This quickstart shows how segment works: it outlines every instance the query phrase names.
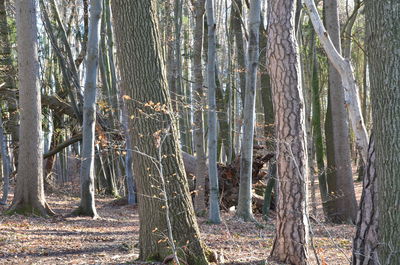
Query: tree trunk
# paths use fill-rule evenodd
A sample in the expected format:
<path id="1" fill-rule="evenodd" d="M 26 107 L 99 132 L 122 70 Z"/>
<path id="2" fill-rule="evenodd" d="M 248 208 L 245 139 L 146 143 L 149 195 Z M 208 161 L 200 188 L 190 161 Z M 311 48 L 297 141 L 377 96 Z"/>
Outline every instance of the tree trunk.
<path id="1" fill-rule="evenodd" d="M 194 115 L 194 130 L 193 137 L 196 156 L 196 167 L 195 171 L 196 181 L 196 189 L 197 191 L 194 203 L 196 212 L 201 214 L 205 212 L 206 208 L 205 199 L 205 181 L 208 169 L 206 163 L 206 159 L 204 143 L 203 107 L 203 100 L 204 96 L 203 87 L 202 52 L 203 45 L 204 23 L 205 0 L 200 0 L 195 2 L 195 25 L 193 41 L 193 63 L 194 83 L 193 87 Z"/>
<path id="2" fill-rule="evenodd" d="M 328 219 L 335 223 L 340 223 L 345 222 L 350 223 L 354 223 L 357 211 L 357 203 L 355 197 L 352 175 L 351 160 L 350 153 L 349 132 L 346 109 L 344 104 L 345 100 L 345 95 L 340 74 L 330 61 L 328 68 L 329 70 L 329 100 L 326 123 L 327 121 L 326 133 L 330 135 L 327 138 L 327 186 L 330 197 L 325 203 L 325 207 Z M 341 52 L 339 33 L 338 4 L 336 0 L 324 1 L 325 23 L 332 41 L 339 53 Z"/>
<path id="3" fill-rule="evenodd" d="M 355 137 L 356 144 L 365 164 L 367 161 L 368 137 L 361 110 L 357 84 L 354 75 L 352 66 L 349 60 L 344 59 L 340 54 L 340 52 L 336 49 L 334 44 L 331 40 L 330 35 L 325 29 L 322 23 L 315 5 L 314 0 L 304 0 L 304 4 L 307 6 L 309 15 L 313 25 L 314 29 L 318 35 L 321 43 L 330 61 L 339 73 L 341 77 L 345 95 L 343 99 L 339 104 L 342 105 L 344 102 L 348 108 L 350 120 Z M 336 5 L 336 1 L 329 1 L 324 3 Z M 337 13 L 337 10 L 333 12 Z"/>
<path id="4" fill-rule="evenodd" d="M 77 214 L 90 216 L 96 219 L 97 215 L 95 206 L 94 191 L 94 175 L 95 135 L 96 113 L 96 95 L 97 71 L 99 60 L 98 56 L 99 52 L 100 22 L 102 10 L 102 0 L 90 0 L 90 16 L 88 42 L 88 46 L 86 64 L 86 73 L 84 97 L 83 118 L 82 157 L 80 177 L 81 183 L 81 202 Z"/>
<path id="5" fill-rule="evenodd" d="M 27 214 L 32 213 L 43 215 L 45 216 L 54 214 L 48 206 L 45 199 L 43 183 L 43 145 L 41 121 L 41 107 L 37 42 L 36 0 L 16 1 L 16 16 L 19 78 L 20 100 L 20 113 L 21 117 L 20 130 L 20 144 L 19 148 L 17 184 L 14 197 L 13 202 L 8 211 L 9 213 L 18 212 Z"/>
<path id="6" fill-rule="evenodd" d="M 208 162 L 209 160 L 208 168 L 210 184 L 209 214 L 209 218 L 212 223 L 220 223 L 221 221 L 220 217 L 219 200 L 218 174 L 217 169 L 217 128 L 216 105 L 216 84 L 215 79 L 216 41 L 215 30 L 216 32 L 216 27 L 214 15 L 214 0 L 207 0 L 207 14 L 208 36 L 208 52 L 207 69 L 208 77 L 207 75 L 208 83 Z"/>
<path id="7" fill-rule="evenodd" d="M 400 213 L 399 209 L 400 201 L 400 143 L 400 55 L 399 51 L 400 43 L 399 27 L 400 23 L 400 2 L 387 0 L 379 1 L 367 0 L 365 5 L 367 26 L 369 34 L 367 44 L 370 67 L 371 94 L 376 156 L 375 165 L 378 178 L 378 205 L 379 213 L 378 248 L 379 264 L 400 264 Z"/>
<path id="8" fill-rule="evenodd" d="M 376 265 L 380 264 L 377 254 L 377 250 L 379 245 L 378 236 L 378 218 L 379 214 L 378 201 L 378 189 L 377 176 L 375 168 L 375 149 L 373 136 L 371 136 L 369 149 L 368 162 L 363 179 L 363 189 L 357 220 L 357 230 L 353 242 L 353 250 L 352 265 Z"/>
<path id="9" fill-rule="evenodd" d="M 244 121 L 240 167 L 240 178 L 239 201 L 236 215 L 246 221 L 250 221 L 254 220 L 252 212 L 252 173 L 253 151 L 254 128 L 255 112 L 255 97 L 257 82 L 257 70 L 259 62 L 259 33 L 261 9 L 261 0 L 253 0 L 250 7 L 249 30 L 248 61 L 248 66 L 246 80 L 246 85 L 244 113 Z"/>
<path id="10" fill-rule="evenodd" d="M 7 202 L 8 195 L 9 191 L 9 178 L 11 171 L 10 159 L 9 159 L 7 147 L 7 141 L 3 126 L 2 113 L 0 113 L 0 147 L 2 159 L 2 165 L 3 171 L 2 169 L 3 189 L 3 194 L 0 203 L 1 204 L 5 205 Z"/>
<path id="11" fill-rule="evenodd" d="M 190 197 L 179 145 L 179 139 L 175 120 L 172 111 L 171 99 L 168 90 L 164 63 L 157 22 L 156 1 L 140 0 L 131 1 L 121 0 L 113 0 L 112 4 L 117 48 L 117 57 L 119 62 L 121 74 L 121 86 L 133 100 L 128 100 L 128 110 L 131 118 L 130 123 L 132 142 L 134 149 L 133 157 L 138 193 L 140 225 L 139 243 L 141 260 L 157 259 L 162 260 L 171 254 L 171 244 L 179 250 L 178 255 L 189 264 L 207 264 L 200 235 Z"/>
<path id="12" fill-rule="evenodd" d="M 307 199 L 307 172 L 308 174 L 305 123 L 304 125 L 305 114 L 301 83 L 300 61 L 295 36 L 295 19 L 296 1 L 273 0 L 268 8 L 269 14 L 269 27 L 268 31 L 269 41 L 268 49 L 269 69 L 272 82 L 277 138 L 277 162 L 278 196 L 276 234 L 271 255 L 276 261 L 300 265 L 308 263 L 308 252 L 307 248 L 308 238 Z"/>

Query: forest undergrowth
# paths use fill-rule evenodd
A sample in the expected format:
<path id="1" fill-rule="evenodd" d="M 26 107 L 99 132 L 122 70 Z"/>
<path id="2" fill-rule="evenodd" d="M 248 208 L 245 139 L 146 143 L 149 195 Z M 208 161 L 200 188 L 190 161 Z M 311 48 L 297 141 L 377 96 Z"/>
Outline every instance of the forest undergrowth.
<path id="1" fill-rule="evenodd" d="M 47 201 L 58 216 L 52 218 L 28 217 L 17 215 L 10 216 L 0 215 L 0 264 L 157 264 L 137 261 L 138 255 L 139 221 L 137 208 L 131 206 L 118 204 L 114 198 L 108 197 L 98 197 L 96 200 L 98 212 L 101 218 L 94 220 L 87 217 L 76 217 L 68 216 L 73 208 L 79 203 L 78 193 L 67 188 L 76 185 L 68 185 L 60 192 L 47 195 Z M 262 221 L 261 215 L 255 216 L 264 227 L 251 223 L 246 223 L 234 218 L 234 214 L 223 212 L 222 217 L 223 223 L 219 225 L 212 225 L 208 223 L 206 218 L 198 218 L 202 237 L 208 246 L 216 252 L 220 259 L 220 264 L 277 264 L 267 259 L 272 248 L 274 232 L 274 213 L 272 212 L 268 222 Z M 355 229 L 353 225 L 338 225 L 321 222 L 322 218 L 322 207 L 317 207 L 317 217 L 311 219 L 311 227 L 313 231 L 314 249 L 310 247 L 310 254 L 312 264 L 316 264 L 314 252 L 318 253 L 321 264 L 337 265 L 348 264 L 351 257 L 351 244 Z M 361 182 L 356 182 L 355 187 L 358 200 L 361 194 Z M 0 212 L 4 212 L 6 206 L 0 206 Z"/>

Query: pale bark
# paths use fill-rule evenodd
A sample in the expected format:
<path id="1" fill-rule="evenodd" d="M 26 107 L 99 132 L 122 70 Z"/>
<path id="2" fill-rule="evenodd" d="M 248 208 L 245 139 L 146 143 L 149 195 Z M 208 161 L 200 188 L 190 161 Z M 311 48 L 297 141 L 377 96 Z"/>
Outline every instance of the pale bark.
<path id="1" fill-rule="evenodd" d="M 151 259 L 162 260 L 171 254 L 170 241 L 173 237 L 176 249 L 182 249 L 177 253 L 188 264 L 207 264 L 199 231 L 190 197 L 179 145 L 179 138 L 175 119 L 172 110 L 171 98 L 168 92 L 167 80 L 157 20 L 156 1 L 140 0 L 131 1 L 121 0 L 112 0 L 112 7 L 117 49 L 117 57 L 120 68 L 121 78 L 121 88 L 133 99 L 127 101 L 130 118 L 130 133 L 134 150 L 133 157 L 139 205 L 140 229 L 139 239 L 140 259 L 145 260 Z"/>
<path id="2" fill-rule="evenodd" d="M 90 14 L 87 57 L 86 60 L 86 71 L 83 113 L 83 118 L 82 157 L 80 177 L 81 185 L 81 202 L 77 214 L 86 215 L 96 218 L 97 214 L 95 206 L 94 189 L 94 178 L 95 174 L 94 169 L 95 141 L 96 107 L 97 72 L 99 61 L 99 48 L 100 26 L 100 22 L 102 10 L 102 0 L 90 0 Z"/>
<path id="3" fill-rule="evenodd" d="M 205 0 L 201 0 L 192 2 L 195 8 L 195 25 L 193 41 L 193 70 L 194 76 L 193 93 L 193 97 L 195 105 L 194 114 L 194 129 L 193 138 L 196 155 L 196 167 L 195 171 L 196 181 L 196 194 L 194 202 L 196 212 L 200 214 L 206 210 L 205 197 L 205 181 L 208 169 L 207 167 L 204 143 L 203 107 L 203 97 L 204 99 L 203 84 L 202 55 L 204 27 Z"/>
<path id="4" fill-rule="evenodd" d="M 268 9 L 269 13 L 268 46 L 269 70 L 272 82 L 277 138 L 277 162 L 278 196 L 276 234 L 271 255 L 276 261 L 299 265 L 308 264 L 308 252 L 307 248 L 308 240 L 307 195 L 307 187 L 308 175 L 305 123 L 305 116 L 304 103 L 301 84 L 301 76 L 299 55 L 295 35 L 295 20 L 296 0 L 275 0 L 270 2 Z"/>
<path id="5" fill-rule="evenodd" d="M 378 205 L 379 211 L 378 220 L 379 224 L 378 237 L 378 264 L 400 264 L 400 177 L 400 96 L 400 36 L 399 32 L 400 18 L 400 2 L 388 0 L 375 1 L 366 0 L 366 22 L 368 34 L 367 49 L 369 58 L 371 89 L 372 115 L 374 127 L 375 146 L 376 154 L 375 167 L 378 180 Z"/>
<path id="6" fill-rule="evenodd" d="M 3 122 L 2 118 L 2 114 L 0 112 L 0 147 L 2 159 L 2 165 L 3 171 L 2 169 L 3 189 L 3 194 L 0 203 L 1 204 L 5 205 L 7 202 L 8 195 L 9 191 L 9 177 L 11 172 L 11 168 L 10 161 L 7 148 L 7 139 L 4 130 Z"/>
<path id="7" fill-rule="evenodd" d="M 253 0 L 250 7 L 249 30 L 248 61 L 244 110 L 244 119 L 242 145 L 242 150 L 240 160 L 240 178 L 239 201 L 236 215 L 246 221 L 254 220 L 254 217 L 252 213 L 252 174 L 253 152 L 254 129 L 255 111 L 255 98 L 257 82 L 257 72 L 259 61 L 259 33 L 261 9 L 261 0 Z"/>
<path id="8" fill-rule="evenodd" d="M 11 213 L 15 211 L 27 214 L 33 213 L 43 215 L 52 215 L 53 213 L 46 203 L 43 184 L 43 162 L 42 158 L 43 150 L 43 143 L 41 121 L 41 103 L 40 94 L 37 34 L 36 0 L 28 0 L 26 1 L 16 1 L 16 8 L 17 43 L 18 51 L 18 69 L 20 96 L 19 95 L 21 109 L 20 110 L 20 140 L 18 164 L 17 184 L 13 201 L 11 206 L 8 211 Z"/>
<path id="9" fill-rule="evenodd" d="M 314 0 L 304 0 L 304 4 L 307 6 L 309 15 L 315 30 L 319 37 L 321 43 L 330 61 L 340 74 L 345 92 L 345 103 L 348 108 L 352 128 L 355 135 L 355 140 L 359 151 L 365 164 L 367 160 L 368 136 L 364 122 L 361 110 L 360 102 L 358 94 L 358 89 L 354 75 L 352 66 L 349 60 L 342 57 L 333 44 L 328 33 L 323 25 L 315 5 Z"/>
<path id="10" fill-rule="evenodd" d="M 214 13 L 214 0 L 207 0 L 207 14 L 208 36 L 208 61 L 207 65 L 208 95 L 208 169 L 210 184 L 209 213 L 209 220 L 213 223 L 220 223 L 221 221 L 220 217 L 219 200 L 218 174 L 217 169 L 217 128 L 216 105 L 216 85 L 215 81 L 216 39 L 215 33 L 216 29 Z"/>

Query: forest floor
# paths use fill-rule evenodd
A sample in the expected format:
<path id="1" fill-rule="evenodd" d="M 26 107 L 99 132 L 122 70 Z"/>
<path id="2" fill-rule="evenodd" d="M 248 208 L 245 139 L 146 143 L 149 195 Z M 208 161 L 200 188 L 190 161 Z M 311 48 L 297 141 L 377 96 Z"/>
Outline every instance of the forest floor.
<path id="1" fill-rule="evenodd" d="M 71 193 L 64 192 L 46 195 L 48 202 L 58 216 L 53 218 L 27 217 L 18 215 L 10 216 L 0 215 L 0 264 L 150 264 L 136 261 L 138 257 L 138 249 L 134 247 L 138 241 L 139 233 L 139 225 L 138 212 L 135 207 L 123 205 L 119 206 L 115 204 L 113 198 L 96 198 L 97 206 L 100 219 L 93 220 L 85 217 L 66 217 L 79 202 L 79 198 L 70 195 Z M 224 222 L 220 225 L 210 225 L 205 218 L 198 218 L 202 237 L 208 246 L 216 251 L 223 260 L 220 264 L 277 264 L 267 259 L 272 248 L 274 233 L 274 218 L 273 214 L 268 222 L 261 221 L 261 216 L 256 216 L 264 227 L 235 219 L 233 213 L 223 213 L 222 218 Z M 312 260 L 312 264 L 316 264 L 314 256 L 314 252 L 318 253 L 322 265 L 338 265 L 350 263 L 352 238 L 356 229 L 351 225 L 337 225 L 321 222 L 322 209 L 318 206 L 318 212 L 311 225 L 314 234 L 313 239 L 315 248 L 310 250 L 309 254 Z M 361 194 L 361 182 L 355 182 L 357 197 Z M 7 208 L 0 206 L 0 213 Z"/>

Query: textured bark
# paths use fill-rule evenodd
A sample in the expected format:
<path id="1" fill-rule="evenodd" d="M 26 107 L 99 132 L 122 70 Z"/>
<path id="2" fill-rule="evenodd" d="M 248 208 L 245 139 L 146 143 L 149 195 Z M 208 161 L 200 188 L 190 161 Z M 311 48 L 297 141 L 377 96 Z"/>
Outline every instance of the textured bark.
<path id="1" fill-rule="evenodd" d="M 355 237 L 353 241 L 353 250 L 352 265 L 376 265 L 380 264 L 377 256 L 378 242 L 378 218 L 379 214 L 378 201 L 378 187 L 377 176 L 375 168 L 375 149 L 373 136 L 371 136 L 369 149 L 368 162 L 363 179 L 363 189 L 357 220 L 357 229 Z"/>
<path id="2" fill-rule="evenodd" d="M 328 68 L 329 70 L 329 102 L 326 122 L 328 123 L 326 128 L 327 140 L 327 183 L 329 198 L 324 201 L 328 220 L 337 223 L 347 222 L 351 223 L 355 221 L 357 210 L 357 203 L 355 197 L 352 175 L 349 136 L 349 130 L 347 120 L 347 112 L 344 104 L 345 100 L 345 95 L 340 74 L 330 61 Z M 325 24 L 332 41 L 339 53 L 341 52 L 339 33 L 338 4 L 337 0 L 324 1 Z"/>
<path id="3" fill-rule="evenodd" d="M 242 145 L 242 150 L 240 160 L 240 178 L 239 201 L 236 215 L 246 221 L 250 221 L 254 220 L 252 212 L 252 175 L 253 153 L 254 126 L 255 116 L 255 99 L 257 79 L 257 72 L 259 61 L 259 33 L 261 9 L 261 0 L 253 0 L 250 8 L 249 27 L 248 64 L 247 70 L 244 115 L 244 119 Z"/>
<path id="4" fill-rule="evenodd" d="M 102 9 L 102 0 L 90 0 L 90 18 L 89 25 L 88 46 L 86 62 L 86 73 L 84 97 L 83 116 L 82 158 L 80 175 L 81 191 L 81 199 L 79 208 L 77 213 L 81 215 L 87 215 L 93 217 L 97 217 L 94 195 L 94 178 L 95 174 L 94 170 L 95 138 L 96 110 L 96 100 L 97 72 L 99 61 L 99 51 L 100 23 Z"/>
<path id="5" fill-rule="evenodd" d="M 157 22 L 156 1 L 140 0 L 133 1 L 119 0 L 113 0 L 112 4 L 117 50 L 117 57 L 120 67 L 122 88 L 133 100 L 128 100 L 128 109 L 130 116 L 130 132 L 134 149 L 133 157 L 138 194 L 140 223 L 139 245 L 140 249 L 140 260 L 155 259 L 162 260 L 172 253 L 168 241 L 172 237 L 165 237 L 168 232 L 172 232 L 175 246 L 186 253 L 180 256 L 186 260 L 187 264 L 207 264 L 200 237 L 199 231 L 191 201 L 187 182 L 183 167 L 182 157 L 179 148 L 178 133 L 176 127 L 176 122 L 172 113 L 171 99 L 168 92 L 166 74 Z M 165 183 L 165 190 L 159 185 Z M 166 224 L 171 223 L 171 230 Z M 167 212 L 170 216 L 168 222 Z"/>
<path id="6" fill-rule="evenodd" d="M 19 148 L 17 184 L 13 201 L 11 206 L 8 211 L 11 213 L 15 211 L 27 214 L 32 213 L 39 214 L 44 216 L 53 214 L 45 200 L 43 184 L 43 162 L 42 158 L 43 150 L 43 144 L 41 122 L 41 107 L 37 42 L 36 0 L 16 1 L 16 16 L 17 36 L 19 80 L 20 96 L 20 113 L 21 117 L 20 126 L 20 144 Z"/>
<path id="7" fill-rule="evenodd" d="M 300 64 L 297 44 L 295 36 L 295 19 L 296 1 L 275 0 L 270 2 L 269 10 L 269 27 L 268 31 L 269 41 L 268 49 L 269 69 L 272 82 L 277 138 L 277 162 L 278 196 L 276 234 L 271 256 L 278 261 L 297 265 L 307 264 L 308 254 L 307 245 L 308 241 L 307 196 L 307 171 L 308 173 L 305 127 L 304 104 L 301 85 L 301 79 Z"/>
<path id="8" fill-rule="evenodd" d="M 371 94 L 376 156 L 375 165 L 378 178 L 378 201 L 379 215 L 378 248 L 379 264 L 400 264 L 400 213 L 399 209 L 400 201 L 400 107 L 400 55 L 399 51 L 400 43 L 400 2 L 391 0 L 375 1 L 367 0 L 366 5 L 366 12 L 367 26 L 369 34 L 367 44 L 367 49 L 369 57 L 370 68 Z"/>
<path id="9" fill-rule="evenodd" d="M 203 97 L 204 99 L 203 84 L 202 55 L 204 27 L 205 0 L 201 0 L 199 1 L 194 1 L 195 11 L 195 25 L 193 41 L 193 74 L 194 72 L 193 99 L 195 104 L 194 117 L 194 129 L 193 138 L 196 155 L 196 167 L 195 171 L 196 181 L 196 189 L 197 191 L 194 202 L 196 212 L 201 213 L 206 210 L 205 199 L 205 181 L 208 169 L 206 163 L 206 159 L 204 143 L 203 107 Z"/>
<path id="10" fill-rule="evenodd" d="M 208 162 L 210 186 L 209 213 L 209 220 L 213 223 L 220 223 L 221 221 L 220 217 L 219 200 L 218 174 L 217 169 L 217 128 L 216 105 L 216 91 L 215 72 L 216 50 L 216 27 L 214 13 L 214 0 L 207 0 L 207 15 L 208 37 L 208 57 L 207 61 L 208 97 Z"/>

